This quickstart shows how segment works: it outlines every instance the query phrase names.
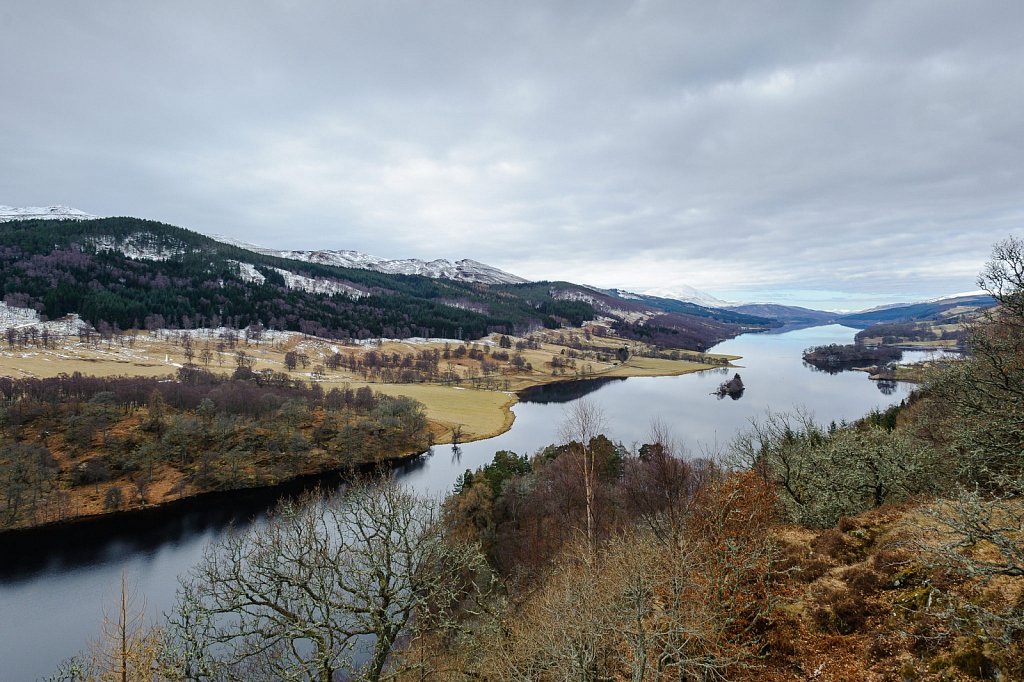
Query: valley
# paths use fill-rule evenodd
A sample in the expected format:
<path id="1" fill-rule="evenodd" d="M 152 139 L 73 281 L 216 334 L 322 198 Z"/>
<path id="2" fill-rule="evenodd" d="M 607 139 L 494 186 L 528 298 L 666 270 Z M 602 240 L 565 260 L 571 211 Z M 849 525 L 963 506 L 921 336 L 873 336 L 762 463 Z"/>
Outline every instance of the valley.
<path id="1" fill-rule="evenodd" d="M 856 670 L 857 629 L 875 628 L 881 637 L 896 626 L 850 616 L 855 590 L 874 604 L 889 603 L 877 586 L 893 573 L 886 554 L 864 542 L 851 559 L 841 533 L 906 531 L 891 505 L 937 489 L 923 471 L 940 471 L 939 449 L 928 432 L 929 419 L 949 419 L 929 391 L 954 391 L 961 366 L 922 349 L 954 347 L 1001 323 L 990 296 L 958 297 L 844 314 L 767 304 L 728 307 L 563 282 L 529 282 L 473 261 L 383 261 L 352 252 L 250 250 L 175 227 L 131 218 L 89 219 L 69 213 L 68 220 L 12 220 L 0 227 L 0 513 L 0 542 L 10 550 L 0 568 L 0 605 L 13 611 L 82 590 L 82 580 L 111 584 L 111 571 L 134 567 L 148 599 L 178 615 L 215 607 L 205 586 L 183 595 L 167 577 L 246 582 L 251 571 L 223 577 L 210 552 L 257 552 L 250 560 L 264 561 L 305 524 L 358 519 L 360 503 L 376 511 L 359 523 L 392 523 L 388 499 L 443 515 L 444 524 L 403 523 L 395 533 L 443 534 L 454 564 L 508 581 L 510 628 L 478 662 L 464 657 L 476 647 L 442 643 L 442 630 L 418 629 L 409 644 L 391 640 L 373 659 L 398 668 L 450 656 L 464 670 L 503 670 L 501 647 L 534 647 L 533 632 L 558 632 L 558 625 L 532 626 L 531 595 L 514 586 L 521 580 L 545 590 L 598 562 L 608 568 L 633 555 L 676 576 L 682 569 L 659 539 L 708 557 L 724 545 L 729 556 L 686 564 L 698 578 L 685 584 L 715 623 L 734 608 L 773 639 L 801 631 L 802 648 L 769 649 L 774 641 L 725 627 L 711 646 L 716 670 L 786 668 L 790 652 L 815 662 L 826 645 L 850 649 L 835 666 Z M 53 669 L 53 653 L 25 656 L 23 639 L 5 634 L 0 651 L 33 675 Z M 94 628 L 86 609 L 66 623 L 26 616 L 35 626 L 60 631 L 73 648 Z M 705 595 L 703 575 L 738 576 L 740 591 Z M 644 619 L 660 628 L 701 615 L 687 607 Z M 300 541 L 327 547 L 350 532 L 341 526 L 324 534 L 319 526 Z M 191 638 L 193 630 L 169 621 L 143 636 Z M 279 592 L 291 568 L 275 568 L 264 589 Z M 190 655 L 180 639 L 156 645 L 169 656 Z M 359 645 L 346 665 L 365 668 L 372 658 Z M 309 629 L 293 636 L 300 667 Z M 345 557 L 322 568 L 346 579 Z M 753 515 L 740 527 L 716 514 Z M 783 611 L 770 604 L 779 588 L 787 595 Z M 222 652 L 207 642 L 204 654 L 213 662 Z M 332 638 L 343 626 L 316 622 Z M 594 634 L 611 653 L 622 644 Z M 617 580 L 594 575 L 595 590 Z M 950 598 L 970 598 L 957 582 Z M 651 590 L 662 592 L 674 585 L 654 580 Z M 359 554 L 375 540 L 344 550 Z M 916 584 L 895 599 L 913 599 Z M 467 620 L 472 638 L 485 631 Z M 272 662 L 293 669 L 283 653 Z M 884 656 L 880 671 L 898 664 Z"/>
<path id="2" fill-rule="evenodd" d="M 174 3 L 6 2 L 1 9 L 0 191 L 0 682 L 1024 682 L 1024 251 L 1020 112 L 1024 103 L 1024 3 L 870 2 L 266 2 Z"/>

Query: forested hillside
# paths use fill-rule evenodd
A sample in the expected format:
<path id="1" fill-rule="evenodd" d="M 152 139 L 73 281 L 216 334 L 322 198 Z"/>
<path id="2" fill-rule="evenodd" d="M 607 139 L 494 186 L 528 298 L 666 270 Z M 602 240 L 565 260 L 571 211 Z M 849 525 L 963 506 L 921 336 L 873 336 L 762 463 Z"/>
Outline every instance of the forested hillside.
<path id="1" fill-rule="evenodd" d="M 577 324 L 594 315 L 589 305 L 542 296 L 490 295 L 485 286 L 292 261 L 250 252 L 177 227 L 131 218 L 108 218 L 79 223 L 56 221 L 16 221 L 0 225 L 0 291 L 9 305 L 32 308 L 52 319 L 75 312 L 97 327 L 102 322 L 125 329 L 158 326 L 185 328 L 226 326 L 241 328 L 255 324 L 337 338 L 424 336 L 476 338 L 492 331 L 510 332 L 540 325 L 557 326 L 563 321 Z M 286 273 L 301 277 L 297 284 Z"/>
<path id="2" fill-rule="evenodd" d="M 239 329 L 254 325 L 338 339 L 429 337 L 478 339 L 490 332 L 521 333 L 542 327 L 555 328 L 595 319 L 595 292 L 562 281 L 513 285 L 490 285 L 407 275 L 397 275 L 291 260 L 253 252 L 174 226 L 132 218 L 107 218 L 81 222 L 32 220 L 0 224 L 0 295 L 8 306 L 32 309 L 49 320 L 76 313 L 98 329 L 233 327 Z M 738 333 L 739 327 L 703 318 L 678 316 L 671 322 L 688 348 L 703 348 Z M 623 302 L 631 326 L 641 326 L 656 310 Z M 601 302 L 602 314 L 617 315 L 615 308 Z"/>
<path id="3" fill-rule="evenodd" d="M 838 321 L 849 326 L 864 328 L 876 324 L 893 322 L 930 321 L 941 323 L 955 321 L 963 317 L 973 317 L 977 312 L 992 307 L 998 300 L 989 293 L 981 294 L 955 297 L 934 301 L 888 307 L 849 314 L 839 317 Z"/>

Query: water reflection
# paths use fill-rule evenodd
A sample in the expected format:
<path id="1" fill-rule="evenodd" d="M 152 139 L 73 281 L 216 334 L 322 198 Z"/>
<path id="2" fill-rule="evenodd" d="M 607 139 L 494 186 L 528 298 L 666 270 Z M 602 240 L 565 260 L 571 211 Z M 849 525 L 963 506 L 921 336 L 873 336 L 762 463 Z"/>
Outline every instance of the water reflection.
<path id="1" fill-rule="evenodd" d="M 585 379 L 547 384 L 524 389 L 517 394 L 521 402 L 526 403 L 548 404 L 553 403 L 565 403 L 579 399 L 603 388 L 610 383 L 622 382 L 627 379 L 620 377 L 602 377 L 604 378 Z"/>
<path id="2" fill-rule="evenodd" d="M 845 372 L 853 371 L 863 367 L 863 363 L 838 363 L 833 365 L 823 366 L 815 365 L 804 361 L 803 366 L 813 372 L 818 372 L 830 375 L 836 375 Z"/>
<path id="3" fill-rule="evenodd" d="M 741 377 L 737 372 L 733 378 L 720 384 L 715 394 L 719 400 L 729 397 L 733 400 L 739 400 L 743 395 L 746 390 Z"/>
<path id="4" fill-rule="evenodd" d="M 895 379 L 879 379 L 875 382 L 879 391 L 886 396 L 891 396 L 897 391 L 898 383 Z"/>
<path id="5" fill-rule="evenodd" d="M 4 534 L 0 543 L 0 585 L 37 578 L 40 573 L 57 573 L 106 564 L 131 555 L 150 556 L 160 551 L 191 542 L 197 537 L 218 533 L 231 526 L 246 526 L 263 515 L 281 499 L 296 498 L 315 488 L 335 489 L 344 482 L 346 476 L 336 473 L 304 477 L 280 486 L 235 491 L 221 494 L 200 496 L 172 504 L 115 516 L 107 516 L 73 524 Z"/>

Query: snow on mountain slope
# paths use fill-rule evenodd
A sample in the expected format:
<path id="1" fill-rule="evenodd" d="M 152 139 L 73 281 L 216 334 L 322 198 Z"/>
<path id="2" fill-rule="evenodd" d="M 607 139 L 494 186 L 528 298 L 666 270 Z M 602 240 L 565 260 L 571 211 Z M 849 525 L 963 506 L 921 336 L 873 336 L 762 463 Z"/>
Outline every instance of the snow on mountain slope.
<path id="1" fill-rule="evenodd" d="M 250 264 L 236 261 L 230 261 L 230 262 L 239 266 L 239 276 L 243 281 L 252 283 L 261 284 L 265 282 L 266 278 L 256 267 Z"/>
<path id="2" fill-rule="evenodd" d="M 659 287 L 640 290 L 637 293 L 664 298 L 669 298 L 692 303 L 707 307 L 717 308 L 728 307 L 730 303 L 685 284 L 668 287 Z"/>
<path id="3" fill-rule="evenodd" d="M 622 299 L 627 297 L 614 296 L 599 288 L 587 285 L 579 285 L 564 289 L 551 288 L 550 295 L 557 300 L 564 300 L 581 301 L 589 304 L 597 311 L 605 315 L 631 323 L 643 322 L 654 316 L 655 311 L 640 301 L 634 305 Z"/>
<path id="4" fill-rule="evenodd" d="M 284 278 L 286 285 L 289 289 L 298 289 L 313 293 L 332 295 L 340 293 L 347 294 L 355 299 L 368 295 L 365 291 L 337 281 L 323 278 L 312 278 L 297 274 L 278 268 L 273 268 Z"/>
<path id="5" fill-rule="evenodd" d="M 282 276 L 288 289 L 297 289 L 309 292 L 330 295 L 341 293 L 346 294 L 354 298 L 360 298 L 369 294 L 368 292 L 345 283 L 325 278 L 312 278 L 294 273 L 280 268 L 271 268 Z M 239 267 L 239 276 L 243 281 L 261 285 L 266 281 L 266 277 L 258 268 L 251 264 L 233 260 L 229 262 Z"/>
<path id="6" fill-rule="evenodd" d="M 423 276 L 489 284 L 504 284 L 525 283 L 527 280 L 482 263 L 469 259 L 452 262 L 444 259 L 425 261 L 418 259 L 404 259 L 390 260 L 350 250 L 278 250 L 261 247 L 223 236 L 213 235 L 216 240 L 263 254 L 307 262 L 350 268 L 365 269 L 391 274 L 419 275 Z"/>
<path id="7" fill-rule="evenodd" d="M 179 242 L 177 246 L 162 245 L 154 234 L 139 232 L 120 239 L 110 236 L 95 237 L 89 240 L 99 251 L 117 251 L 130 258 L 142 260 L 164 261 L 187 252 L 187 248 Z"/>
<path id="8" fill-rule="evenodd" d="M 99 217 L 76 209 L 63 206 L 35 207 L 16 207 L 0 205 L 0 222 L 15 220 L 46 219 L 73 220 L 91 220 Z"/>

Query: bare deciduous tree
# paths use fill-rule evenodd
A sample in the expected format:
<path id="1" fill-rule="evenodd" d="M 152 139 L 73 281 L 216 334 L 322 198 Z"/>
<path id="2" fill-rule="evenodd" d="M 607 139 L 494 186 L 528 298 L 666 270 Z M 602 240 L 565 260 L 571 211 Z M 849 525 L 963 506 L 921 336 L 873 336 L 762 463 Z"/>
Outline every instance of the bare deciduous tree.
<path id="1" fill-rule="evenodd" d="M 443 628 L 455 621 L 449 617 L 461 599 L 478 585 L 473 579 L 484 571 L 485 563 L 476 547 L 448 544 L 436 517 L 436 506 L 391 482 L 357 484 L 335 498 L 311 497 L 299 504 L 284 504 L 267 523 L 243 534 L 232 535 L 208 551 L 202 562 L 183 583 L 170 629 L 182 679 L 280 679 L 330 682 L 339 674 L 357 674 L 365 680 L 387 680 L 402 667 L 390 656 L 397 641 L 415 639 L 422 627 Z"/>
<path id="2" fill-rule="evenodd" d="M 644 527 L 624 532 L 594 550 L 582 542 L 562 553 L 543 581 L 504 620 L 500 629 L 480 647 L 478 678 L 514 682 L 533 680 L 684 680 L 723 681 L 756 667 L 761 646 L 760 633 L 775 604 L 769 577 L 776 550 L 768 530 L 773 520 L 774 499 L 767 485 L 748 472 L 711 482 L 699 493 L 700 512 L 687 518 L 677 545 L 667 552 L 664 542 Z"/>

